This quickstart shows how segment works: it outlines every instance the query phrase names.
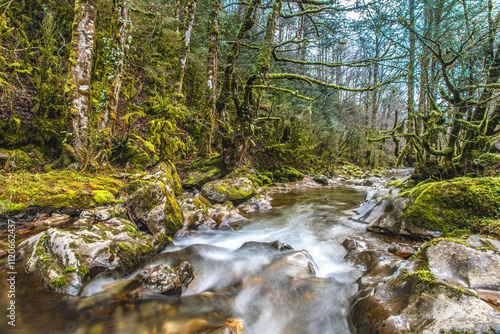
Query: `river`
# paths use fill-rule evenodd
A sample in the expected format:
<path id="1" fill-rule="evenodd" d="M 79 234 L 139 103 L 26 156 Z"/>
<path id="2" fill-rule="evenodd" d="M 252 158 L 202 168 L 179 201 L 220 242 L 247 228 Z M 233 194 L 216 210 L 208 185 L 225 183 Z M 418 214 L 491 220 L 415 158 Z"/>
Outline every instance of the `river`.
<path id="1" fill-rule="evenodd" d="M 349 299 L 357 290 L 355 281 L 362 273 L 362 268 L 355 268 L 344 261 L 345 251 L 341 244 L 347 236 L 362 235 L 366 238 L 374 238 L 365 232 L 365 225 L 349 220 L 349 211 L 363 202 L 365 191 L 351 187 L 336 186 L 319 188 L 296 189 L 286 194 L 273 194 L 272 209 L 249 215 L 246 223 L 234 231 L 219 230 L 196 233 L 190 236 L 177 239 L 161 253 L 146 258 L 143 264 L 156 263 L 178 264 L 180 260 L 188 260 L 193 265 L 195 278 L 179 298 L 159 295 L 122 296 L 103 294 L 102 287 L 117 280 L 113 278 L 97 279 L 86 287 L 81 298 L 63 297 L 33 288 L 30 278 L 22 274 L 18 275 L 16 302 L 18 306 L 16 330 L 8 329 L 8 333 L 165 333 L 174 334 L 203 333 L 198 329 L 222 326 L 228 318 L 241 318 L 246 334 L 305 334 L 350 333 L 347 318 Z M 279 241 L 292 247 L 294 251 L 274 249 L 264 243 Z M 4 310 L 6 290 L 2 275 L 2 301 L 0 305 Z M 2 319 L 2 328 L 6 328 L 6 320 Z"/>

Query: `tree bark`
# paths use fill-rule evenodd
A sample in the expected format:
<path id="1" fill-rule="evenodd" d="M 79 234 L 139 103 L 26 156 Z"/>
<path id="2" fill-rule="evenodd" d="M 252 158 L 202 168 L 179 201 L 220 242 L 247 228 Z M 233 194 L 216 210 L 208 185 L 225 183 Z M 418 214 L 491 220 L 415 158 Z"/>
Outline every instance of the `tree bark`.
<path id="1" fill-rule="evenodd" d="M 109 127 L 111 121 L 110 134 L 111 137 L 113 133 L 113 124 L 116 120 L 120 89 L 121 87 L 125 56 L 125 45 L 127 37 L 126 30 L 129 23 L 128 16 L 128 12 L 129 0 L 114 0 L 114 19 L 116 23 L 115 32 L 115 44 L 117 48 L 116 58 L 117 58 L 113 76 L 113 81 L 110 88 L 112 93 L 104 112 L 102 120 L 100 125 L 100 129 L 103 130 Z"/>
<path id="2" fill-rule="evenodd" d="M 416 131 L 416 126 L 414 116 L 415 100 L 414 102 L 415 80 L 415 50 L 416 38 L 414 33 L 415 25 L 415 4 L 414 0 L 409 0 L 409 22 L 411 30 L 409 36 L 410 47 L 409 52 L 408 77 L 407 88 L 408 86 L 408 97 L 407 101 L 408 115 L 408 129 L 410 133 Z"/>
<path id="3" fill-rule="evenodd" d="M 211 0 L 210 7 L 210 11 L 207 36 L 208 40 L 208 75 L 206 92 L 208 96 L 208 101 L 205 113 L 205 126 L 203 130 L 201 141 L 198 154 L 199 157 L 205 157 L 211 153 L 211 143 L 214 135 L 215 127 L 215 116 L 217 96 L 217 81 L 218 61 L 219 31 L 217 25 L 217 19 L 220 8 L 220 0 Z"/>
<path id="4" fill-rule="evenodd" d="M 76 0 L 73 27 L 70 59 L 69 100 L 69 131 L 72 135 L 71 140 L 71 145 L 75 149 L 77 160 L 81 160 L 81 156 L 87 145 L 87 140 L 89 128 L 89 120 L 90 98 L 91 70 L 95 31 L 95 23 L 97 11 L 97 0 Z"/>
<path id="5" fill-rule="evenodd" d="M 186 7 L 186 16 L 184 30 L 184 34 L 181 46 L 181 54 L 179 60 L 179 73 L 176 92 L 178 96 L 182 96 L 183 82 L 184 78 L 187 59 L 189 52 L 190 41 L 196 12 L 196 8 L 198 0 L 189 0 Z"/>
<path id="6" fill-rule="evenodd" d="M 236 108 L 236 113 L 234 129 L 231 137 L 225 136 L 224 141 L 226 142 L 223 148 L 223 154 L 224 172 L 229 173 L 237 168 L 247 148 L 248 142 L 254 133 L 254 120 L 258 111 L 262 95 L 261 93 L 257 98 L 253 96 L 253 86 L 257 81 L 264 85 L 270 68 L 270 59 L 274 43 L 277 21 L 280 15 L 282 2 L 279 0 L 275 0 L 272 5 L 272 9 L 268 16 L 263 44 L 258 57 L 255 73 L 248 80 L 245 87 L 243 103 L 240 102 L 233 88 L 233 98 Z"/>

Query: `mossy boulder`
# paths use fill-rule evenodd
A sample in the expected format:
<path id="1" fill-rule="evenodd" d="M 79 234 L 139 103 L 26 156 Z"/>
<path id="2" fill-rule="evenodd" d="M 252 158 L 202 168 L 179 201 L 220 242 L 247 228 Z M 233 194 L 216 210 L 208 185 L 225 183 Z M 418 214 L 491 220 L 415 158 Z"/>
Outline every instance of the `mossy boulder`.
<path id="1" fill-rule="evenodd" d="M 500 178 L 491 177 L 483 178 L 460 178 L 439 182 L 424 183 L 402 192 L 400 196 L 412 198 L 410 203 L 405 209 L 399 220 L 430 230 L 450 233 L 457 229 L 466 229 L 470 228 L 479 221 L 498 218 L 500 214 Z"/>
<path id="2" fill-rule="evenodd" d="M 296 170 L 295 168 L 291 167 L 283 167 L 281 174 L 281 178 L 285 178 L 289 180 L 291 182 L 299 181 L 303 179 L 304 178 L 304 174 Z"/>
<path id="3" fill-rule="evenodd" d="M 182 226 L 183 218 L 182 211 L 176 199 L 168 187 L 162 181 L 152 181 L 132 194 L 127 200 L 127 204 L 132 211 L 136 214 L 138 220 L 145 224 L 152 234 L 161 233 L 172 235 Z"/>
<path id="4" fill-rule="evenodd" d="M 234 204 L 239 204 L 257 193 L 251 181 L 247 178 L 238 177 L 240 178 L 227 179 L 214 181 L 207 183 L 202 187 L 201 192 L 202 196 L 208 199 L 212 204 L 217 203 L 221 204 L 230 200 Z"/>
<path id="5" fill-rule="evenodd" d="M 104 222 L 100 222 L 77 230 L 68 231 L 52 228 L 29 238 L 20 244 L 18 248 L 18 258 L 24 262 L 25 273 L 34 275 L 43 288 L 70 295 L 78 295 L 81 291 L 85 282 L 93 278 L 102 272 L 112 272 L 122 275 L 127 275 L 137 268 L 142 255 L 158 250 L 153 243 L 153 236 L 142 234 L 134 223 L 122 218 L 113 217 Z"/>
<path id="6" fill-rule="evenodd" d="M 162 162 L 157 165 L 151 173 L 151 177 L 162 182 L 169 187 L 172 193 L 176 196 L 182 195 L 183 191 L 182 185 L 176 168 L 174 164 L 170 162 Z"/>
<path id="7" fill-rule="evenodd" d="M 41 157 L 41 153 L 40 156 L 35 153 L 31 152 L 27 153 L 19 149 L 15 150 L 10 150 L 0 149 L 0 168 L 2 168 L 9 172 L 12 172 L 20 170 L 29 170 L 42 164 Z"/>
<path id="8" fill-rule="evenodd" d="M 488 302 L 498 303 L 500 288 L 500 254 L 497 249 L 488 250 L 483 247 L 473 247 L 468 240 L 456 239 L 436 239 L 421 246 L 421 250 L 408 261 L 394 260 L 384 254 L 367 264 L 368 269 L 359 281 L 360 290 L 353 298 L 349 316 L 358 333 L 459 333 L 493 333 L 500 330 L 499 318 L 500 311 L 492 307 Z"/>
<path id="9" fill-rule="evenodd" d="M 116 197 L 119 195 L 119 191 L 123 186 L 123 182 L 115 178 L 104 175 L 88 175 L 67 171 L 52 171 L 48 173 L 32 174 L 24 172 L 18 172 L 10 174 L 0 174 L 0 214 L 8 212 L 27 209 L 29 207 L 44 207 L 58 209 L 81 209 L 112 204 L 119 202 Z"/>
<path id="10" fill-rule="evenodd" d="M 221 174 L 221 170 L 217 167 L 213 167 L 209 169 L 202 171 L 203 170 L 190 172 L 187 176 L 187 178 L 182 181 L 182 187 L 185 189 L 197 189 L 201 187 L 206 183 L 214 180 L 218 178 Z"/>
<path id="11" fill-rule="evenodd" d="M 467 233 L 481 233 L 493 235 L 500 231 L 498 217 L 500 213 L 500 179 L 495 177 L 477 178 L 471 178 L 467 177 L 438 182 L 428 180 L 415 185 L 405 184 L 398 182 L 391 184 L 386 191 L 388 195 L 367 201 L 359 210 L 360 214 L 354 218 L 369 224 L 367 230 L 373 232 L 392 235 L 397 235 L 416 240 L 428 240 L 438 236 L 449 235 L 457 235 Z M 382 190 L 386 189 L 382 185 Z M 394 187 L 404 187 L 402 189 Z"/>

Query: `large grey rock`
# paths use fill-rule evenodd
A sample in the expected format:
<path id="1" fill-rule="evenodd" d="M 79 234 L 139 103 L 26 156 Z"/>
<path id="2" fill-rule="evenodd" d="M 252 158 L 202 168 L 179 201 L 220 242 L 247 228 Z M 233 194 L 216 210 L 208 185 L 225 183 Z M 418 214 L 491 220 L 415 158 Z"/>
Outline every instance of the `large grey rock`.
<path id="1" fill-rule="evenodd" d="M 120 274 L 127 274 L 133 271 L 138 264 L 142 255 L 157 250 L 153 240 L 157 237 L 142 234 L 132 222 L 119 218 L 112 218 L 104 222 L 97 223 L 88 228 L 71 231 L 63 231 L 52 227 L 46 231 L 31 237 L 20 244 L 18 250 L 18 256 L 24 263 L 25 273 L 34 275 L 42 287 L 65 294 L 78 295 L 86 281 L 93 278 L 102 272 L 114 272 Z"/>
<path id="2" fill-rule="evenodd" d="M 249 179 L 241 177 L 230 179 L 218 180 L 206 183 L 202 188 L 201 191 L 202 196 L 208 199 L 212 203 L 223 203 L 229 201 L 233 202 L 233 204 L 238 204 L 246 200 L 255 194 L 256 190 Z"/>
<path id="3" fill-rule="evenodd" d="M 172 162 L 160 162 L 153 170 L 152 172 L 144 176 L 135 179 L 144 180 L 154 180 L 162 182 L 169 190 L 169 191 L 177 196 L 182 195 L 183 191 L 180 179 L 175 166 Z"/>
<path id="4" fill-rule="evenodd" d="M 183 218 L 182 211 L 176 199 L 168 187 L 160 181 L 153 181 L 134 192 L 127 200 L 127 205 L 139 221 L 145 224 L 152 234 L 160 233 L 164 233 L 172 235 L 182 226 Z"/>
<path id="5" fill-rule="evenodd" d="M 367 190 L 364 203 L 358 209 L 354 210 L 355 214 L 351 219 L 368 224 L 367 231 L 392 236 L 399 236 L 414 240 L 429 240 L 437 237 L 441 237 L 442 233 L 434 231 L 430 231 L 424 228 L 419 227 L 400 219 L 406 207 L 411 204 L 412 199 L 405 197 L 398 197 L 400 190 L 393 186 L 387 187 L 384 183 L 375 187 L 372 187 Z"/>
<path id="6" fill-rule="evenodd" d="M 273 199 L 267 195 L 258 195 L 251 198 L 247 201 L 238 205 L 238 210 L 241 212 L 245 213 L 249 213 L 257 211 L 261 211 L 268 210 L 272 208 L 270 201 Z"/>
<path id="7" fill-rule="evenodd" d="M 178 231 L 177 236 L 182 236 L 189 235 L 194 230 L 230 229 L 232 229 L 233 224 L 242 222 L 246 220 L 234 207 L 231 201 L 221 204 L 216 204 L 212 205 L 209 201 L 199 194 L 187 194 L 178 198 L 180 206 L 183 212 L 184 220 L 183 227 Z"/>
<path id="8" fill-rule="evenodd" d="M 384 209 L 382 213 L 366 227 L 367 231 L 395 236 L 400 236 L 411 239 L 418 240 L 429 240 L 433 238 L 442 236 L 442 233 L 428 230 L 411 224 L 400 218 L 403 213 L 405 208 L 411 199 L 398 197 L 398 198 L 385 200 L 378 206 L 373 211 L 382 211 L 382 207 Z"/>
<path id="9" fill-rule="evenodd" d="M 428 244 L 409 261 L 382 256 L 373 260 L 359 282 L 360 290 L 353 298 L 349 316 L 358 333 L 410 333 L 437 334 L 445 332 L 484 332 L 500 330 L 500 311 L 484 301 L 485 291 L 489 291 L 488 298 L 500 298 L 500 279 L 500 256 L 498 252 L 479 250 L 464 244 L 463 241 L 452 242 L 445 240 L 438 240 Z"/>

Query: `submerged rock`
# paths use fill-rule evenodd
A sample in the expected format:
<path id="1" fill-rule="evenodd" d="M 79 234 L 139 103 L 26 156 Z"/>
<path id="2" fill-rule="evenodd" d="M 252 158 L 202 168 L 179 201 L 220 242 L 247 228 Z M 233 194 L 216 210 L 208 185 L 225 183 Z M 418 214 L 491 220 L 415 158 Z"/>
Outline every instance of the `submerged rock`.
<path id="1" fill-rule="evenodd" d="M 234 204 L 238 204 L 246 200 L 255 194 L 256 190 L 249 179 L 241 177 L 238 178 L 219 180 L 206 183 L 201 189 L 202 196 L 208 199 L 213 204 L 217 203 L 221 204 L 230 201 Z"/>
<path id="2" fill-rule="evenodd" d="M 156 264 L 150 265 L 137 273 L 134 277 L 121 281 L 109 284 L 104 286 L 103 291 L 106 294 L 123 294 L 128 295 L 132 293 L 142 295 L 146 293 L 145 288 L 160 294 L 171 295 L 180 295 L 194 278 L 193 273 L 193 268 L 189 262 L 184 261 L 177 267 L 173 269 L 169 266 L 165 264 Z"/>
<path id="3" fill-rule="evenodd" d="M 358 333 L 433 333 L 438 334 L 444 332 L 484 332 L 500 330 L 500 309 L 492 306 L 491 299 L 500 297 L 500 256 L 498 251 L 478 249 L 458 239 L 436 239 L 424 245 L 419 252 L 409 260 L 405 261 L 382 256 L 372 260 L 363 276 L 359 281 L 359 291 L 353 298 L 349 316 Z M 485 302 L 487 296 L 489 303 Z"/>
<path id="4" fill-rule="evenodd" d="M 245 213 L 249 213 L 257 211 L 261 211 L 268 210 L 272 208 L 270 201 L 273 199 L 267 195 L 258 195 L 251 198 L 247 201 L 238 205 L 238 210 L 241 212 Z"/>

